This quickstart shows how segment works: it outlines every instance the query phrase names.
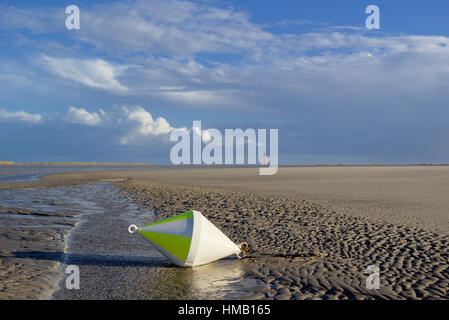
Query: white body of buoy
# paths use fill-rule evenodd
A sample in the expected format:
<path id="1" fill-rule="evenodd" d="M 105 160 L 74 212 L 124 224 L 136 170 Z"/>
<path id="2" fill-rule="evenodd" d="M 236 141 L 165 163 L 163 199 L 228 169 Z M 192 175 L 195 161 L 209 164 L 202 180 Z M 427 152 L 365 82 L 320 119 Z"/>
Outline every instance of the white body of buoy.
<path id="1" fill-rule="evenodd" d="M 178 266 L 191 267 L 197 266 L 209 263 L 231 255 L 235 254 L 239 257 L 242 251 L 239 246 L 234 243 L 205 217 L 198 211 L 192 210 L 182 214 L 172 217 L 141 227 L 131 225 L 128 230 L 131 234 L 137 231 L 168 259 Z"/>

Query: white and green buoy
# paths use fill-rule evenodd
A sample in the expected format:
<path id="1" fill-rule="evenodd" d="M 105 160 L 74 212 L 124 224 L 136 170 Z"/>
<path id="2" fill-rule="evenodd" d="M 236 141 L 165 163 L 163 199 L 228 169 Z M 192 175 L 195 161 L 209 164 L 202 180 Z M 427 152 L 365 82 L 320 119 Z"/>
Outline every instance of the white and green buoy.
<path id="1" fill-rule="evenodd" d="M 237 246 L 229 238 L 198 211 L 192 210 L 176 216 L 170 217 L 154 223 L 140 227 L 132 225 L 128 229 L 131 234 L 137 231 L 168 259 L 178 266 L 189 267 L 197 266 L 209 263 L 234 254 L 241 258 L 248 247 L 246 241 Z"/>

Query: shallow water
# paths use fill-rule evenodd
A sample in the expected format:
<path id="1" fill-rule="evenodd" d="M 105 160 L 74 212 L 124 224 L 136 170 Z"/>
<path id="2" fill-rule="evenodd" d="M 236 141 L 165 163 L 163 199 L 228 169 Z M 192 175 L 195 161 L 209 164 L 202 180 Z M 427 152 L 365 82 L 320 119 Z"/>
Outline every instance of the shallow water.
<path id="1" fill-rule="evenodd" d="M 15 253 L 17 257 L 42 261 L 46 260 L 57 261 L 61 264 L 59 287 L 53 294 L 53 299 L 196 299 L 245 298 L 251 290 L 259 285 L 258 281 L 245 278 L 246 262 L 231 258 L 195 268 L 180 268 L 173 265 L 138 234 L 131 234 L 126 230 L 131 223 L 140 225 L 153 221 L 153 212 L 142 209 L 134 203 L 131 196 L 115 187 L 110 183 L 100 183 L 93 185 L 50 189 L 0 190 L 0 206 L 7 207 L 10 213 L 3 211 L 0 215 L 0 228 L 58 228 L 62 229 L 73 228 L 65 239 L 65 252 L 40 251 Z M 68 265 L 77 265 L 80 270 L 80 290 L 65 289 L 65 270 Z M 15 207 L 21 214 L 13 213 Z"/>
<path id="2" fill-rule="evenodd" d="M 97 165 L 36 165 L 0 165 L 0 182 L 13 182 L 36 181 L 40 180 L 40 177 L 46 175 L 63 173 L 78 172 L 103 171 L 131 170 L 144 169 L 148 170 L 156 168 L 148 166 L 130 166 L 122 165 L 118 166 L 110 165 L 105 166 Z M 163 169 L 162 167 L 157 169 Z"/>

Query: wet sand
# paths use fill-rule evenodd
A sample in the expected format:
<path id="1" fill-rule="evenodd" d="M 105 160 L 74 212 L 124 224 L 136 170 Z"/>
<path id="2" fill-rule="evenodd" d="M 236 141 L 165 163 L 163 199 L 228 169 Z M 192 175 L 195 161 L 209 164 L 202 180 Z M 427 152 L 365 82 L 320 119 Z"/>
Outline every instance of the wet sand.
<path id="1" fill-rule="evenodd" d="M 53 294 L 54 299 L 212 299 L 237 298 L 246 294 L 246 290 L 258 286 L 258 281 L 250 279 L 242 279 L 244 275 L 245 263 L 235 258 L 226 259 L 196 268 L 180 268 L 173 265 L 139 235 L 128 233 L 128 227 L 131 223 L 144 224 L 154 219 L 154 213 L 134 203 L 134 196 L 125 190 L 114 188 L 107 184 L 97 184 L 90 187 L 91 196 L 95 203 L 83 220 L 71 233 L 69 242 L 65 251 L 63 267 L 70 264 L 78 265 L 80 272 L 80 290 L 68 290 L 62 278 L 60 289 Z"/>
<path id="2" fill-rule="evenodd" d="M 52 198 L 55 194 L 50 195 L 44 191 L 35 190 L 31 192 L 25 190 L 13 194 L 6 191 L 1 193 L 1 204 L 17 204 L 30 207 L 28 208 L 0 206 L 0 299 L 50 299 L 53 291 L 57 289 L 58 280 L 61 276 L 58 261 L 62 259 L 65 246 L 65 240 L 70 231 L 78 222 L 77 218 L 82 212 L 64 202 L 56 201 Z M 54 253 L 58 259 L 49 260 L 45 259 L 40 259 L 39 254 L 32 256 L 28 255 L 29 252 L 43 253 L 45 252 Z"/>
<path id="3" fill-rule="evenodd" d="M 195 269 L 176 268 L 140 236 L 130 234 L 127 230 L 130 223 L 145 224 L 154 219 L 154 213 L 135 203 L 135 196 L 123 189 L 115 187 L 108 181 L 81 186 L 47 189 L 33 189 L 4 191 L 0 193 L 2 203 L 27 207 L 0 207 L 0 299 L 211 299 L 238 298 L 246 296 L 249 289 L 261 286 L 258 280 L 244 277 L 247 261 L 239 260 L 235 257 L 221 260 Z M 67 289 L 65 271 L 68 265 L 77 265 L 80 272 L 80 288 L 76 290 Z"/>
<path id="4" fill-rule="evenodd" d="M 135 200 L 143 210 L 154 210 L 154 220 L 193 209 L 199 210 L 219 227 L 235 242 L 248 241 L 253 251 L 241 262 L 245 264 L 241 278 L 257 281 L 260 285 L 255 289 L 249 289 L 245 298 L 255 299 L 449 299 L 449 254 L 448 215 L 449 167 L 436 167 L 338 167 L 316 168 L 281 168 L 276 176 L 259 177 L 257 169 L 220 169 L 108 172 L 66 174 L 47 177 L 44 183 L 45 187 L 74 184 L 78 185 L 106 180 L 125 179 L 115 185 L 128 193 L 136 196 Z M 380 290 L 366 289 L 367 265 L 380 266 Z M 25 182 L 2 187 L 15 188 L 27 187 Z M 95 282 L 95 275 L 89 280 Z"/>
<path id="5" fill-rule="evenodd" d="M 59 252 L 63 251 L 64 244 L 61 240 L 64 230 L 52 228 L 45 228 L 34 229 L 18 227 L 16 228 L 10 228 L 6 233 L 4 229 L 0 230 L 0 300 L 9 299 L 50 299 L 52 290 L 57 286 L 59 264 L 55 261 L 44 261 L 27 257 L 16 256 L 14 253 L 30 250 L 35 251 L 54 251 Z"/>

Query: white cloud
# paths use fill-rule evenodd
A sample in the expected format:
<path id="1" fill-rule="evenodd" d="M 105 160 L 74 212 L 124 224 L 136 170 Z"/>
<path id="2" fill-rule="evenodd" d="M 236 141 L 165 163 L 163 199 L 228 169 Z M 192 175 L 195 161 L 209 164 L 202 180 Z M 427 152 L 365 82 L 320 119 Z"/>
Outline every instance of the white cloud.
<path id="1" fill-rule="evenodd" d="M 130 129 L 128 133 L 120 139 L 121 144 L 125 144 L 140 143 L 144 138 L 159 136 L 168 136 L 168 133 L 175 129 L 169 124 L 165 118 L 159 117 L 154 120 L 151 113 L 139 106 L 132 107 L 122 106 L 122 112 L 124 120 L 121 118 L 117 121 L 122 125 L 129 125 Z"/>
<path id="2" fill-rule="evenodd" d="M 98 6 L 91 10 L 83 10 L 83 23 L 81 38 L 100 48 L 111 46 L 120 50 L 131 50 L 144 51 L 151 54 L 166 53 L 183 56 L 190 55 L 200 52 L 239 52 L 243 50 L 253 50 L 259 41 L 265 41 L 273 37 L 270 33 L 263 31 L 261 27 L 251 23 L 248 16 L 231 8 L 220 8 L 210 3 L 206 3 L 172 0 L 154 0 L 152 1 L 138 1 L 110 4 L 106 6 Z"/>
<path id="3" fill-rule="evenodd" d="M 127 67 L 125 66 L 115 66 L 101 59 L 84 59 L 56 58 L 47 56 L 43 56 L 42 60 L 44 65 L 53 73 L 60 77 L 80 83 L 86 86 L 105 90 L 114 93 L 120 94 L 126 92 L 128 89 L 119 82 L 117 78 Z"/>
<path id="4" fill-rule="evenodd" d="M 82 108 L 77 108 L 72 106 L 70 107 L 69 108 L 68 112 L 64 117 L 67 122 L 85 125 L 88 126 L 95 126 L 99 125 L 102 121 L 101 116 L 105 115 L 104 114 L 104 112 L 101 108 L 98 113 L 90 113 L 84 109 Z"/>
<path id="5" fill-rule="evenodd" d="M 400 86 L 402 92 L 433 94 L 435 86 L 441 87 L 447 77 L 449 56 L 449 38 L 444 36 L 390 35 L 383 33 L 368 33 L 363 28 L 347 26 L 332 26 L 313 32 L 293 34 L 274 34 L 264 30 L 263 26 L 253 23 L 249 16 L 232 8 L 222 8 L 212 2 L 195 2 L 171 0 L 156 1 L 133 1 L 88 7 L 83 10 L 83 26 L 79 32 L 71 33 L 77 44 L 88 42 L 120 61 L 126 52 L 126 63 L 111 63 L 101 59 L 82 59 L 43 57 L 44 65 L 55 75 L 89 87 L 101 89 L 116 94 L 163 100 L 171 105 L 227 110 L 232 111 L 272 110 L 285 107 L 275 103 L 276 97 L 266 99 L 267 94 L 277 88 L 281 91 L 279 101 L 291 96 L 290 104 L 304 100 L 314 103 L 322 103 L 322 95 L 317 92 L 317 87 L 328 93 L 343 85 L 357 89 L 364 86 L 360 92 L 366 93 L 366 87 L 370 86 L 373 92 Z M 212 54 L 238 53 L 226 62 Z M 278 24 L 309 23 L 305 20 L 292 21 L 284 20 Z M 211 53 L 206 60 L 195 55 L 203 53 Z M 19 16 L 25 14 L 22 9 L 10 12 Z M 35 19 L 43 19 L 40 14 Z"/>
<path id="6" fill-rule="evenodd" d="M 8 111 L 2 108 L 0 110 L 0 121 L 4 121 L 9 122 L 19 121 L 34 124 L 40 123 L 42 120 L 42 116 L 39 114 L 31 114 L 24 111 Z"/>

